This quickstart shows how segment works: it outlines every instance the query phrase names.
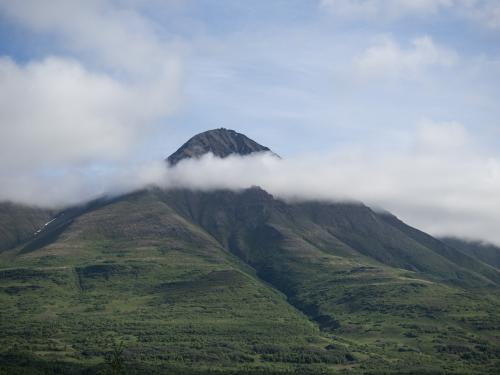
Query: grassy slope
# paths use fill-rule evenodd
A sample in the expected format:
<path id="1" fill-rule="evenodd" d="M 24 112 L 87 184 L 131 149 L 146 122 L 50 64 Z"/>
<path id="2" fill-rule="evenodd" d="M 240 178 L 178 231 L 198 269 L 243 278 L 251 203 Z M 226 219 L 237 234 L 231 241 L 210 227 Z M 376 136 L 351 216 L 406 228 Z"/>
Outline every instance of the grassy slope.
<path id="1" fill-rule="evenodd" d="M 500 324 L 498 286 L 494 286 L 496 273 L 479 262 L 467 259 L 473 266 L 472 270 L 454 262 L 427 243 L 404 233 L 397 227 L 391 225 L 367 208 L 359 205 L 329 205 L 317 203 L 289 205 L 275 201 L 264 192 L 256 189 L 238 194 L 175 192 L 164 198 L 182 214 L 201 225 L 222 243 L 257 269 L 259 276 L 285 293 L 290 302 L 320 324 L 322 328 L 351 343 L 367 345 L 359 348 L 358 358 L 369 358 L 362 367 L 399 370 L 410 367 L 440 371 L 444 369 L 465 373 L 495 371 L 500 359 L 500 349 L 498 342 Z"/>
<path id="2" fill-rule="evenodd" d="M 172 366 L 192 368 L 291 370 L 335 371 L 349 368 L 355 372 L 448 371 L 455 373 L 494 373 L 500 364 L 500 328 L 498 288 L 489 268 L 485 270 L 472 261 L 472 271 L 440 253 L 429 244 L 409 235 L 362 205 L 288 204 L 277 201 L 258 188 L 238 193 L 220 192 L 204 193 L 152 191 L 134 195 L 79 216 L 48 246 L 2 254 L 0 305 L 5 336 L 1 345 L 5 354 L 31 351 L 46 359 L 61 359 L 87 365 L 100 363 L 110 340 L 125 340 L 128 364 L 139 363 L 152 367 Z"/>
<path id="3" fill-rule="evenodd" d="M 285 231 L 296 234 L 299 240 L 320 248 L 324 251 L 340 256 L 353 255 L 395 268 L 404 269 L 438 279 L 469 287 L 500 284 L 500 271 L 445 245 L 425 234 L 403 224 L 396 225 L 367 207 L 359 204 L 331 204 L 320 202 L 289 204 L 276 200 L 264 191 L 256 188 L 239 193 L 222 191 L 207 193 L 198 193 L 181 190 L 164 194 L 158 193 L 159 197 L 177 210 L 180 214 L 204 228 L 226 247 L 243 258 L 250 256 L 251 252 L 245 249 L 251 239 L 264 236 L 261 246 L 269 246 L 273 241 L 268 236 L 269 232 L 279 227 Z M 305 251 L 309 246 L 302 244 L 295 251 Z M 264 259 L 266 254 L 258 253 L 255 260 Z M 276 239 L 281 240 L 278 229 Z"/>
<path id="4" fill-rule="evenodd" d="M 328 350 L 323 348 L 337 341 L 321 335 L 317 326 L 286 302 L 285 296 L 260 281 L 249 267 L 223 248 L 203 230 L 188 222 L 149 194 L 137 194 L 79 217 L 51 245 L 28 252 L 8 252 L 3 254 L 0 275 L 1 348 L 3 356 L 28 352 L 47 362 L 59 360 L 91 366 L 100 364 L 112 341 L 125 341 L 127 363 L 141 363 L 152 368 L 170 367 L 223 368 L 283 370 L 296 368 L 310 361 L 309 368 L 334 367 L 346 361 L 344 345 Z"/>

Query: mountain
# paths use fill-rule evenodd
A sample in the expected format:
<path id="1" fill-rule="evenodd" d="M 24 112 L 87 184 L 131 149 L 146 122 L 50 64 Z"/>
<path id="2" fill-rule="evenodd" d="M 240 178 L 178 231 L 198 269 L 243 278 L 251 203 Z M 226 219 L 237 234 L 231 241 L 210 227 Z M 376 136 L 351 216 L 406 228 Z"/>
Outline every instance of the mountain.
<path id="1" fill-rule="evenodd" d="M 197 158 L 209 152 L 218 157 L 223 158 L 232 154 L 245 155 L 257 152 L 270 152 L 270 149 L 257 143 L 244 135 L 228 129 L 221 128 L 204 132 L 196 135 L 190 139 L 175 152 L 167 158 L 168 164 L 173 165 L 184 159 L 193 158 Z"/>
<path id="2" fill-rule="evenodd" d="M 0 311 L 1 319 L 0 373 L 29 373 L 36 368 L 45 373 L 93 373 L 106 369 L 103 358 L 122 340 L 125 349 L 123 356 L 129 373 L 242 373 L 368 373 L 373 374 L 400 373 L 427 374 L 432 373 L 495 374 L 500 363 L 500 269 L 473 254 L 409 226 L 390 214 L 377 212 L 360 203 L 286 202 L 256 187 L 237 192 L 224 190 L 204 192 L 181 189 L 147 189 L 111 199 L 103 199 L 55 213 L 47 225 L 41 224 L 40 231 L 0 255 Z M 196 135 L 168 159 L 171 164 L 215 150 L 223 157 L 236 153 L 244 154 L 270 150 L 231 130 L 219 129 Z M 237 138 L 249 147 L 238 145 Z"/>

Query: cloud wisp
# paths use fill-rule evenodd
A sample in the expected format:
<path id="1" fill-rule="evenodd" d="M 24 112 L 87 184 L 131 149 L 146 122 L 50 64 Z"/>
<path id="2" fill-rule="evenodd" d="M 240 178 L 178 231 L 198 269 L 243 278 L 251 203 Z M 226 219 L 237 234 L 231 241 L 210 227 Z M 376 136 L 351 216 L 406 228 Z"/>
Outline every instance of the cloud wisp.
<path id="1" fill-rule="evenodd" d="M 326 10 L 332 14 L 339 17 L 371 19 L 380 19 L 380 18 L 392 20 L 410 15 L 425 15 L 434 14 L 443 9 L 449 8 L 457 1 L 451 0 L 320 0 L 320 7 Z"/>
<path id="2" fill-rule="evenodd" d="M 428 36 L 414 38 L 411 42 L 411 47 L 406 49 L 401 47 L 398 43 L 391 38 L 386 37 L 374 45 L 370 47 L 360 56 L 355 60 L 355 65 L 360 75 L 364 77 L 391 76 L 398 78 L 402 76 L 414 76 L 426 69 L 433 66 L 442 67 L 449 67 L 455 64 L 457 60 L 457 56 L 455 52 L 447 48 L 438 45 Z"/>
<path id="3" fill-rule="evenodd" d="M 467 20 L 489 30 L 496 31 L 500 29 L 500 3 L 496 0 L 319 0 L 319 8 L 336 18 L 350 20 L 361 20 L 364 22 L 393 22 L 404 18 L 415 17 L 423 17 L 436 16 L 445 12 L 459 18 Z"/>

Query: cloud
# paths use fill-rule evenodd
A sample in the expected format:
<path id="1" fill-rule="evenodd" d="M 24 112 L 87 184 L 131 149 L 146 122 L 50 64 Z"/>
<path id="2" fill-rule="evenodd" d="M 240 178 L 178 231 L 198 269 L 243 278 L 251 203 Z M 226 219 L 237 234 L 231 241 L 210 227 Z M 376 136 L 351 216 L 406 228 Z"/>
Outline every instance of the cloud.
<path id="1" fill-rule="evenodd" d="M 48 42 L 39 47 L 46 55 L 20 64 L 8 56 L 0 57 L 1 100 L 0 107 L 0 143 L 3 155 L 17 155 L 9 158 L 14 166 L 28 161 L 34 165 L 83 163 L 92 160 L 105 160 L 124 156 L 133 144 L 148 134 L 152 123 L 172 113 L 179 105 L 181 97 L 182 65 L 182 48 L 167 32 L 160 33 L 159 28 L 152 20 L 141 15 L 138 8 L 139 3 L 98 0 L 81 1 L 73 0 L 56 0 L 44 3 L 35 0 L 9 1 L 0 0 L 0 13 L 26 29 L 48 36 Z"/>
<path id="2" fill-rule="evenodd" d="M 500 29 L 500 3 L 496 0 L 468 0 L 462 2 L 466 5 L 461 11 L 463 17 L 470 19 L 483 26 L 492 30 L 496 31 Z"/>
<path id="3" fill-rule="evenodd" d="M 441 14 L 445 13 L 464 20 L 469 20 L 480 27 L 496 31 L 500 28 L 500 3 L 496 0 L 319 0 L 319 8 L 338 19 L 370 21 L 375 23 L 380 22 L 394 22 L 406 17 L 420 17 L 422 18 Z"/>
<path id="4" fill-rule="evenodd" d="M 24 0 L 16 1 L 0 0 L 0 11 L 13 20 L 33 31 L 52 35 L 55 41 L 66 51 L 70 51 L 93 65 L 107 68 L 110 72 L 140 78 L 156 76 L 156 74 L 178 63 L 178 54 L 182 44 L 178 39 L 167 33 L 160 33 L 161 27 L 153 22 L 151 18 L 143 17 L 139 11 L 139 3 L 102 0 L 81 1 L 77 0 L 53 0 L 49 2 L 42 2 L 35 0 Z"/>
<path id="5" fill-rule="evenodd" d="M 147 177 L 151 166 L 137 168 L 122 165 L 131 159 L 129 153 L 150 133 L 154 120 L 171 113 L 177 92 L 169 81 L 161 82 L 153 91 L 148 83 L 126 83 L 115 80 L 104 74 L 90 72 L 74 60 L 51 58 L 20 65 L 7 58 L 0 58 L 0 177 L 2 181 L 0 200 L 12 200 L 30 204 L 57 206 L 82 202 L 105 192 L 121 192 L 142 186 L 152 181 Z M 117 164 L 119 169 L 130 171 L 129 181 L 119 177 L 122 172 L 99 172 L 99 168 L 112 168 Z M 137 176 L 145 172 L 144 179 Z"/>
<path id="6" fill-rule="evenodd" d="M 410 15 L 422 15 L 433 14 L 437 12 L 441 9 L 449 7 L 456 2 L 453 0 L 320 0 L 320 7 L 333 15 L 348 18 L 358 18 L 389 19 L 391 20 Z"/>
<path id="7" fill-rule="evenodd" d="M 445 153 L 443 152 L 455 151 L 466 146 L 469 141 L 470 143 L 469 136 L 470 137 L 464 126 L 455 121 L 451 122 L 445 122 L 437 123 L 427 119 L 422 121 L 417 125 L 417 129 L 415 139 L 415 144 L 418 148 L 420 152 L 428 152 L 426 151 Z"/>
<path id="8" fill-rule="evenodd" d="M 175 98 L 175 85 L 167 81 L 158 86 L 158 90 L 151 90 L 149 83 L 141 84 L 129 84 L 115 80 L 104 74 L 90 72 L 76 61 L 52 57 L 20 65 L 8 58 L 0 58 L 0 168 L 8 166 L 12 168 L 32 167 L 49 165 L 57 166 L 95 160 L 115 159 L 124 156 L 129 147 L 135 143 L 140 135 L 151 121 L 172 111 Z"/>
<path id="9" fill-rule="evenodd" d="M 355 66 L 360 75 L 365 77 L 384 76 L 392 76 L 399 77 L 408 75 L 413 76 L 430 67 L 436 66 L 441 67 L 448 67 L 453 65 L 457 60 L 457 56 L 455 52 L 447 48 L 435 44 L 431 37 L 427 36 L 414 38 L 411 42 L 411 48 L 404 48 L 391 38 L 386 37 L 374 45 L 370 47 L 361 55 L 355 59 Z"/>
<path id="10" fill-rule="evenodd" d="M 0 191 L 0 201 L 9 201 L 22 204 L 58 209 L 87 202 L 103 196 L 116 196 L 155 185 L 167 187 L 165 162 L 161 161 L 133 163 L 118 162 L 104 167 L 100 166 L 92 168 L 85 167 L 81 168 L 73 167 L 34 173 L 32 172 L 17 172 L 9 174 L 4 172 L 4 182 Z"/>
<path id="11" fill-rule="evenodd" d="M 13 2 L 0 0 L 0 14 L 24 28 L 47 36 L 49 41 L 38 46 L 42 56 L 21 63 L 8 56 L 0 56 L 0 178 L 3 182 L 0 199 L 12 199 L 32 203 L 56 205 L 86 199 L 92 194 L 102 190 L 101 184 L 87 177 L 98 168 L 112 168 L 115 164 L 125 163 L 142 142 L 154 133 L 154 125 L 171 115 L 178 107 L 181 99 L 182 61 L 182 48 L 165 33 L 160 34 L 156 24 L 140 15 L 133 3 L 95 0 L 85 1 L 60 1 L 42 2 L 26 0 Z M 95 183 L 97 188 L 86 186 Z"/>

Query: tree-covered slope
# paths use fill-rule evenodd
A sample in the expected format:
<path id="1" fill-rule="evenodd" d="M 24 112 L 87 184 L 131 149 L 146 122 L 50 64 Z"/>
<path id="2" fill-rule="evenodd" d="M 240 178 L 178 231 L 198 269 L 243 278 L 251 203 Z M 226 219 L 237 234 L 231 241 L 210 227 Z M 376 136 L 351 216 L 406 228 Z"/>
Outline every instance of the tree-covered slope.
<path id="1" fill-rule="evenodd" d="M 151 192 L 130 195 L 123 199 L 100 207 L 95 207 L 75 218 L 52 243 L 27 251 L 23 247 L 3 254 L 0 278 L 2 356 L 30 354 L 32 361 L 59 361 L 75 363 L 82 367 L 99 366 L 112 341 L 124 341 L 128 364 L 151 369 L 202 369 L 210 367 L 236 369 L 290 370 L 309 362 L 313 368 L 347 365 L 352 361 L 346 346 L 320 334 L 318 327 L 299 311 L 287 303 L 285 296 L 256 277 L 253 270 L 224 248 L 204 230 L 178 215 Z M 12 370 L 7 360 L 2 360 L 2 366 Z"/>

